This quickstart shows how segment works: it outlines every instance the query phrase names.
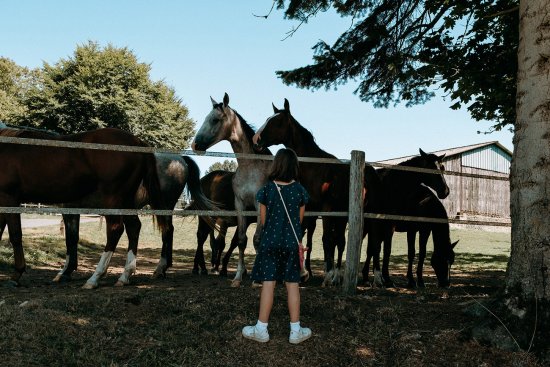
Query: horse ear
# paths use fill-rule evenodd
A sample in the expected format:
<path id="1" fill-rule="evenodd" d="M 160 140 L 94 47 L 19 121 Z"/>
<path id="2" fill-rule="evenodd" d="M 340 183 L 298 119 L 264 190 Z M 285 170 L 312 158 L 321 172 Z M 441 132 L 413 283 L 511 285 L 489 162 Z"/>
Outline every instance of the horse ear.
<path id="1" fill-rule="evenodd" d="M 451 248 L 454 249 L 458 243 L 459 241 L 458 239 L 457 241 L 451 244 Z"/>
<path id="2" fill-rule="evenodd" d="M 442 154 L 444 155 L 438 156 L 438 161 L 441 161 L 445 158 L 446 154 Z"/>
<path id="3" fill-rule="evenodd" d="M 218 104 L 210 95 L 211 102 L 213 106 L 217 105 Z"/>
<path id="4" fill-rule="evenodd" d="M 272 103 L 272 105 L 274 113 L 279 113 L 279 109 Z"/>
<path id="5" fill-rule="evenodd" d="M 290 113 L 289 104 L 288 100 L 285 97 L 284 104 L 284 109 L 289 113 Z"/>
<path id="6" fill-rule="evenodd" d="M 428 155 L 420 148 L 419 149 L 420 154 L 423 158 L 424 157 Z"/>
<path id="7" fill-rule="evenodd" d="M 223 101 L 224 107 L 227 107 L 229 103 L 229 97 L 227 93 L 225 93 L 224 96 Z"/>

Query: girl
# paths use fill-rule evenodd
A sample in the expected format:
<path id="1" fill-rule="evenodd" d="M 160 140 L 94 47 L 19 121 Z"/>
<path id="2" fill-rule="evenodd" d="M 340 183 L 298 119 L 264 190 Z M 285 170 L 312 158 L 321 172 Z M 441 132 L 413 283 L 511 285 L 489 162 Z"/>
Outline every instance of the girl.
<path id="1" fill-rule="evenodd" d="M 277 281 L 284 281 L 286 286 L 290 319 L 290 328 L 289 343 L 297 344 L 310 338 L 312 334 L 311 329 L 300 327 L 300 295 L 299 290 L 300 272 L 299 245 L 296 238 L 302 238 L 301 223 L 309 196 L 304 187 L 296 181 L 298 177 L 298 160 L 294 151 L 290 149 L 281 149 L 276 154 L 272 165 L 268 183 L 258 191 L 256 198 L 260 204 L 260 218 L 263 228 L 260 246 L 255 261 L 252 272 L 252 279 L 263 283 L 260 300 L 259 316 L 256 325 L 243 327 L 242 333 L 244 337 L 260 342 L 269 342 L 268 322 L 273 303 L 275 286 Z M 289 215 L 292 222 L 289 222 Z"/>

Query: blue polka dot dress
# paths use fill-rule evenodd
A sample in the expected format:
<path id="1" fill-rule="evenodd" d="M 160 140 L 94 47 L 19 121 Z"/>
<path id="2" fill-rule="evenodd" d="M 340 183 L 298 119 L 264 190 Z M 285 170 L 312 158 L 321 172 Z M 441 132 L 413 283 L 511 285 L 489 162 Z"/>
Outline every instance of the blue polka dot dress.
<path id="1" fill-rule="evenodd" d="M 254 264 L 251 277 L 256 281 L 277 281 L 300 282 L 300 270 L 298 246 L 280 197 L 275 183 L 271 181 L 258 191 L 256 198 L 258 202 L 266 206 L 266 219 L 262 230 L 260 246 Z M 279 185 L 284 200 L 298 238 L 302 238 L 302 232 L 299 215 L 301 206 L 303 206 L 308 202 L 309 196 L 304 187 L 299 182 L 293 182 L 285 185 Z"/>

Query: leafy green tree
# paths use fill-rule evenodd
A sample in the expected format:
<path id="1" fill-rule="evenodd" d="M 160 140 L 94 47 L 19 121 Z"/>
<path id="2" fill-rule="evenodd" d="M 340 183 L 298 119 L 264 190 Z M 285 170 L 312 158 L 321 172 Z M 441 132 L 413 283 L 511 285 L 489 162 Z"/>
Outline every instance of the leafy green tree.
<path id="1" fill-rule="evenodd" d="M 277 71 L 277 75 L 287 84 L 309 89 L 334 88 L 349 81 L 358 81 L 356 92 L 363 101 L 372 103 L 377 107 L 385 107 L 402 102 L 409 106 L 423 103 L 433 97 L 435 87 L 441 90 L 452 100 L 450 108 L 457 109 L 465 106 L 474 119 L 495 121 L 495 130 L 514 123 L 516 115 L 515 108 L 518 38 L 518 0 L 415 0 L 407 1 L 385 0 L 273 0 L 278 9 L 284 9 L 284 17 L 300 22 L 290 33 L 319 13 L 333 8 L 339 15 L 350 18 L 350 28 L 339 36 L 332 46 L 321 40 L 314 47 L 313 64 L 286 71 Z"/>
<path id="2" fill-rule="evenodd" d="M 38 71 L 25 68 L 18 65 L 13 61 L 8 58 L 0 57 L 0 121 L 8 123 L 17 124 L 20 119 L 27 113 L 27 109 L 23 101 L 29 89 L 36 79 Z"/>
<path id="3" fill-rule="evenodd" d="M 174 149 L 186 148 L 194 133 L 194 122 L 188 115 L 188 110 L 176 95 L 174 89 L 168 86 L 162 81 L 151 81 L 149 75 L 151 65 L 139 62 L 134 53 L 127 48 L 119 48 L 109 45 L 103 48 L 93 41 L 86 44 L 77 46 L 73 56 L 59 61 L 55 65 L 44 64 L 40 83 L 29 91 L 25 102 L 29 111 L 26 123 L 62 133 L 74 133 L 104 127 L 116 127 L 133 133 L 152 146 Z"/>
<path id="4" fill-rule="evenodd" d="M 230 171 L 235 172 L 238 166 L 238 165 L 236 161 L 229 160 L 225 160 L 222 162 L 216 162 L 209 167 L 206 171 L 205 174 L 207 174 L 213 171 L 218 170 Z"/>

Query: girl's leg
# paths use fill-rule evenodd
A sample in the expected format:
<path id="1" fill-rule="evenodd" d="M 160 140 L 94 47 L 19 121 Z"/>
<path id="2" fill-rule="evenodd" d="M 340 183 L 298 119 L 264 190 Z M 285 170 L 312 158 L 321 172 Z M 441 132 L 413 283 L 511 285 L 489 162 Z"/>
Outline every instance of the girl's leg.
<path id="1" fill-rule="evenodd" d="M 272 308 L 274 297 L 274 292 L 276 281 L 264 281 L 261 292 L 260 303 L 259 318 L 258 316 L 259 321 L 264 323 L 268 323 L 269 318 Z M 297 283 L 294 284 L 298 285 Z"/>
<path id="2" fill-rule="evenodd" d="M 288 305 L 289 312 L 290 318 L 290 322 L 293 323 L 300 321 L 300 297 L 299 284 L 295 283 L 285 282 L 287 291 Z"/>

